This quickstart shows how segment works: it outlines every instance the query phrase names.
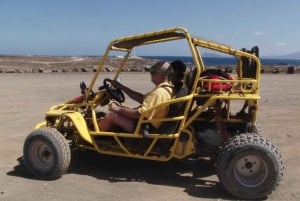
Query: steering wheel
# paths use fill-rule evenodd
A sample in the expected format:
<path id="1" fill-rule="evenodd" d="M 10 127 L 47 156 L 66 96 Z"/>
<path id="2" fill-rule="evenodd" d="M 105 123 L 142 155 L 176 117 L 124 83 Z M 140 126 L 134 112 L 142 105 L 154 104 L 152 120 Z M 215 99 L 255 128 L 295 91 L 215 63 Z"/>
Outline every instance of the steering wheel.
<path id="1" fill-rule="evenodd" d="M 115 88 L 111 85 L 112 80 L 108 78 L 105 78 L 103 81 L 103 86 L 106 91 L 110 97 L 110 98 L 115 100 L 120 103 L 122 103 L 125 101 L 125 97 L 124 94 L 121 89 Z"/>

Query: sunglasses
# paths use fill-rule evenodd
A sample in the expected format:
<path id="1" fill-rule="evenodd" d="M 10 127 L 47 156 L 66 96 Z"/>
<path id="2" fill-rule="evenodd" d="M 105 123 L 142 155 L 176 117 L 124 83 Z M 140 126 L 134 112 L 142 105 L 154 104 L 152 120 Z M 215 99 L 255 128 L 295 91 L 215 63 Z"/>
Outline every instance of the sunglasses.
<path id="1" fill-rule="evenodd" d="M 153 67 L 151 67 L 149 72 L 150 72 L 151 75 L 156 74 L 160 72 L 161 72 L 160 69 Z"/>

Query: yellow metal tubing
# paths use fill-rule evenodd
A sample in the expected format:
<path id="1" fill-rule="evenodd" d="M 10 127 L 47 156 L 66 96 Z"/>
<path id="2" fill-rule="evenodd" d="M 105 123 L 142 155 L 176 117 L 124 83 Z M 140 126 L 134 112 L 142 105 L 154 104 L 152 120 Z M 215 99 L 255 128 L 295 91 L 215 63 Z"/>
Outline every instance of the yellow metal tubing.
<path id="1" fill-rule="evenodd" d="M 65 113 L 64 116 L 65 116 L 71 119 L 71 120 L 74 124 L 80 136 L 86 141 L 92 144 L 93 144 L 93 141 L 89 132 L 87 128 L 86 122 L 82 115 L 80 113 L 76 112 L 71 112 L 73 113 Z"/>

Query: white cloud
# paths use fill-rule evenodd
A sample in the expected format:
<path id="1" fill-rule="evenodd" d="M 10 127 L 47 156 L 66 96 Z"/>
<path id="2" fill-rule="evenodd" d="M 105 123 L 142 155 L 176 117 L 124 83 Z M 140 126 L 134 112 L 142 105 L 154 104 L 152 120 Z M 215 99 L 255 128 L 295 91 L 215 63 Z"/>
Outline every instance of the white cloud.
<path id="1" fill-rule="evenodd" d="M 274 44 L 276 47 L 284 47 L 288 46 L 288 43 L 282 42 L 278 42 Z"/>
<path id="2" fill-rule="evenodd" d="M 253 35 L 256 36 L 265 36 L 266 34 L 266 32 L 261 31 L 260 31 L 253 32 Z"/>

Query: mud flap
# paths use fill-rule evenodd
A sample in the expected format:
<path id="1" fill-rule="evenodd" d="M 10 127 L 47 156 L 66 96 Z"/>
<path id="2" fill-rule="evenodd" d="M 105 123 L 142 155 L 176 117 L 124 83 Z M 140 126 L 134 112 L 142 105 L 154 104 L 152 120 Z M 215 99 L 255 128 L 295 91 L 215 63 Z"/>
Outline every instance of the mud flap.
<path id="1" fill-rule="evenodd" d="M 91 137 L 88 131 L 86 122 L 85 120 L 80 113 L 76 112 L 72 112 L 74 113 L 66 113 L 63 115 L 69 117 L 74 124 L 79 133 L 80 136 L 86 141 L 92 144 L 93 144 L 92 138 Z"/>

